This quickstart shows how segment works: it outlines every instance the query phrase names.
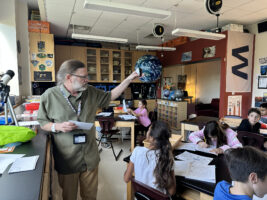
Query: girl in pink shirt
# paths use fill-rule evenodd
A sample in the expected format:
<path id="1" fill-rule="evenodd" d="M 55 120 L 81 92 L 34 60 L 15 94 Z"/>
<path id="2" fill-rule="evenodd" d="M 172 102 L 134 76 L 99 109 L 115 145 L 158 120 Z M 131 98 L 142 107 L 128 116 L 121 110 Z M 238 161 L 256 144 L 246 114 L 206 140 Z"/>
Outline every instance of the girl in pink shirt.
<path id="1" fill-rule="evenodd" d="M 221 125 L 219 122 L 215 121 L 209 121 L 203 129 L 192 133 L 189 136 L 190 141 L 191 141 L 196 144 L 203 148 L 206 148 L 210 146 L 214 146 L 214 149 L 210 151 L 216 153 L 221 154 L 226 150 L 230 148 L 233 148 L 242 147 L 242 145 L 236 137 L 237 133 L 230 129 L 228 125 L 226 124 Z"/>
<path id="2" fill-rule="evenodd" d="M 137 135 L 139 131 L 144 132 L 144 131 L 147 132 L 149 127 L 151 123 L 150 118 L 149 120 L 148 113 L 146 107 L 147 103 L 146 100 L 139 100 L 138 104 L 138 108 L 135 110 L 128 109 L 128 113 L 129 113 L 137 117 L 140 124 L 135 125 L 135 140 L 136 142 Z"/>

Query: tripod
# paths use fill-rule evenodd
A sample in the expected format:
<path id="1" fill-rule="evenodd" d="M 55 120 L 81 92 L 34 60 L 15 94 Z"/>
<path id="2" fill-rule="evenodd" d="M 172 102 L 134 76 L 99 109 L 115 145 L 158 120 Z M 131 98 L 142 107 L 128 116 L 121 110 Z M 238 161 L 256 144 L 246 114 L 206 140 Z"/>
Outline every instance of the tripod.
<path id="1" fill-rule="evenodd" d="M 7 125 L 9 124 L 8 121 L 8 108 L 9 110 L 11 115 L 12 121 L 11 123 L 15 123 L 16 126 L 18 126 L 18 123 L 16 118 L 15 113 L 12 106 L 9 95 L 10 90 L 10 86 L 2 84 L 1 82 L 0 84 L 0 91 L 1 101 L 4 100 L 3 102 L 4 102 L 5 121 L 6 126 Z"/>

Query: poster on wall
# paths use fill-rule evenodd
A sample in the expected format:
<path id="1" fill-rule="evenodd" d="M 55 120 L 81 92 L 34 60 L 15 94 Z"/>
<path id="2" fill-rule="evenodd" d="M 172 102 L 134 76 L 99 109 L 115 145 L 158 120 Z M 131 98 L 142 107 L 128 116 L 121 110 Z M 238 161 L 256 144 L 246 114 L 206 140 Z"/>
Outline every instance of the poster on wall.
<path id="1" fill-rule="evenodd" d="M 226 92 L 251 92 L 252 69 L 252 65 L 254 46 L 253 48 L 254 34 L 243 33 L 232 31 L 228 32 L 227 48 L 227 52 L 226 73 Z"/>
<path id="2" fill-rule="evenodd" d="M 188 51 L 190 52 L 185 52 L 183 53 L 181 58 L 181 62 L 190 61 L 192 60 L 192 51 Z"/>
<path id="3" fill-rule="evenodd" d="M 203 58 L 207 58 L 214 57 L 216 52 L 216 47 L 214 44 L 214 46 L 203 48 Z"/>
<path id="4" fill-rule="evenodd" d="M 242 112 L 241 114 L 242 108 L 242 97 L 241 95 L 238 95 L 234 96 L 228 96 L 228 102 L 227 111 L 227 115 L 229 115 L 242 116 Z"/>

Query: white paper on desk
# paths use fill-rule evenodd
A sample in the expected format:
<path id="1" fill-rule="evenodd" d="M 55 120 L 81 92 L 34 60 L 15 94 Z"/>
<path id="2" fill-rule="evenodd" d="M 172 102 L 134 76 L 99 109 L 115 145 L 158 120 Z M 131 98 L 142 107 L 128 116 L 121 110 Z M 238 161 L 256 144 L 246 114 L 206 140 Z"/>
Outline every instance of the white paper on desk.
<path id="1" fill-rule="evenodd" d="M 184 161 L 196 161 L 199 163 L 197 164 L 208 165 L 213 159 L 214 158 L 210 158 L 208 157 L 202 156 L 195 154 L 185 151 L 184 153 L 183 151 L 183 153 L 176 156 L 176 158 Z"/>
<path id="2" fill-rule="evenodd" d="M 126 114 L 127 113 L 127 109 L 125 99 L 123 99 L 123 110 Z"/>
<path id="3" fill-rule="evenodd" d="M 119 115 L 119 117 L 125 120 L 128 120 L 137 119 L 135 116 L 131 115 Z"/>
<path id="4" fill-rule="evenodd" d="M 36 166 L 37 160 L 38 162 L 39 155 L 35 155 L 37 156 L 24 157 L 16 159 L 14 163 L 12 164 L 11 168 L 10 168 L 8 173 L 14 173 L 18 172 L 34 170 Z"/>
<path id="5" fill-rule="evenodd" d="M 86 130 L 90 130 L 94 124 L 92 123 L 88 123 L 76 121 L 70 120 L 68 121 L 71 122 L 75 124 L 76 124 L 78 130 L 79 129 Z"/>
<path id="6" fill-rule="evenodd" d="M 194 162 L 193 162 L 190 168 L 190 170 L 187 175 L 186 178 L 191 179 L 203 181 L 214 183 L 216 183 L 215 172 L 215 165 L 199 165 L 198 163 Z"/>
<path id="7" fill-rule="evenodd" d="M 196 180 L 209 182 L 214 183 L 216 182 L 215 173 L 215 165 L 201 165 L 196 161 L 175 161 L 174 165 L 174 169 L 175 175 L 179 176 L 183 176 L 189 179 L 193 179 Z"/>
<path id="8" fill-rule="evenodd" d="M 175 148 L 177 149 L 186 150 L 195 151 L 196 145 L 193 143 L 179 143 L 181 144 L 177 147 Z"/>
<path id="9" fill-rule="evenodd" d="M 17 159 L 22 157 L 26 154 L 0 154 L 0 174 L 4 174 L 3 173 L 9 165 L 10 164 L 12 163 Z"/>
<path id="10" fill-rule="evenodd" d="M 109 116 L 113 113 L 111 112 L 101 112 L 96 115 L 98 116 L 106 116 L 104 117 Z"/>

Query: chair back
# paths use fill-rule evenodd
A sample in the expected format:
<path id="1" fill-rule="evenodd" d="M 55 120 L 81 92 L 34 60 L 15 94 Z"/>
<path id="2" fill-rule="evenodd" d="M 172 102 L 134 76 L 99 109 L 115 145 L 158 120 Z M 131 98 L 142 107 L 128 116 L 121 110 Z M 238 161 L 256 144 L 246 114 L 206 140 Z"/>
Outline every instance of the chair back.
<path id="1" fill-rule="evenodd" d="M 115 123 L 115 121 L 113 117 L 101 117 L 99 118 L 98 118 L 100 126 L 102 130 L 100 131 L 103 133 L 109 133 L 112 129 Z"/>
<path id="2" fill-rule="evenodd" d="M 259 149 L 262 149 L 264 142 L 264 136 L 260 135 L 260 134 L 244 131 L 238 131 L 238 132 L 237 136 L 239 141 L 241 142 L 243 146 L 251 146 L 255 147 Z"/>
<path id="3" fill-rule="evenodd" d="M 135 196 L 137 200 L 170 200 L 170 197 L 168 195 L 161 192 L 143 183 L 132 178 L 131 183 L 132 181 L 133 188 L 135 192 Z"/>

